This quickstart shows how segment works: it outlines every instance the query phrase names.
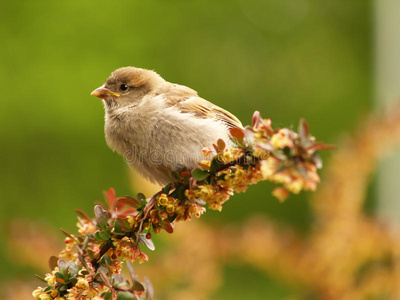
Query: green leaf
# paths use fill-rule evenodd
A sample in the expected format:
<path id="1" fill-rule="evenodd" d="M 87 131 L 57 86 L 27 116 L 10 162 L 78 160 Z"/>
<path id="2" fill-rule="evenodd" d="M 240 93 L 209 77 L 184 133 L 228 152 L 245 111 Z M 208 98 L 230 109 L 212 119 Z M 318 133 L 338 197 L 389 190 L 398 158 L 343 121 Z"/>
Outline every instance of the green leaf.
<path id="1" fill-rule="evenodd" d="M 123 233 L 122 229 L 118 222 L 116 220 L 114 223 L 114 232 L 117 233 Z"/>
<path id="2" fill-rule="evenodd" d="M 87 247 L 90 237 L 87 235 L 86 235 L 83 241 L 81 249 L 85 250 Z"/>
<path id="3" fill-rule="evenodd" d="M 192 174 L 193 178 L 194 178 L 199 181 L 201 181 L 209 177 L 210 175 L 211 174 L 207 172 L 207 171 L 199 169 L 194 169 L 196 170 L 193 170 Z"/>
<path id="4" fill-rule="evenodd" d="M 58 266 L 60 271 L 63 272 L 65 272 L 65 268 L 66 269 L 68 265 L 67 262 L 63 259 L 59 259 L 57 262 L 57 266 Z"/>
<path id="5" fill-rule="evenodd" d="M 178 193 L 178 197 L 179 199 L 183 199 L 185 196 L 185 190 L 187 190 L 183 187 L 182 187 L 178 189 L 177 188 Z"/>
<path id="6" fill-rule="evenodd" d="M 131 231 L 130 230 L 130 226 L 129 222 L 125 219 L 118 218 L 120 219 L 116 219 L 116 221 L 120 227 L 123 232 Z"/>
<path id="7" fill-rule="evenodd" d="M 214 173 L 222 163 L 218 158 L 214 158 L 211 163 L 210 170 L 211 173 Z"/>
<path id="8" fill-rule="evenodd" d="M 88 255 L 91 260 L 94 258 L 95 252 L 93 250 L 89 249 L 86 250 Z"/>
<path id="9" fill-rule="evenodd" d="M 137 199 L 142 202 L 143 201 L 147 200 L 146 199 L 145 195 L 142 193 L 138 193 L 137 195 Z"/>
<path id="10" fill-rule="evenodd" d="M 112 265 L 112 261 L 109 255 L 107 254 L 105 254 L 102 259 L 102 261 L 104 261 L 106 265 L 110 266 Z"/>
<path id="11" fill-rule="evenodd" d="M 95 239 L 98 241 L 103 241 L 103 238 L 101 236 L 99 231 L 98 230 L 95 234 Z"/>
<path id="12" fill-rule="evenodd" d="M 127 292 L 124 292 L 119 294 L 118 293 L 117 300 L 135 300 L 135 298 L 131 293 Z"/>
<path id="13" fill-rule="evenodd" d="M 99 234 L 102 239 L 103 240 L 107 240 L 111 238 L 111 236 L 109 232 L 107 231 L 99 231 Z"/>
<path id="14" fill-rule="evenodd" d="M 70 283 L 71 282 L 74 287 L 78 281 L 78 278 L 76 277 L 74 277 L 70 279 Z"/>
<path id="15" fill-rule="evenodd" d="M 62 273 L 58 272 L 56 272 L 55 275 L 55 277 L 61 279 L 65 281 L 64 275 Z"/>
<path id="16" fill-rule="evenodd" d="M 168 194 L 170 191 L 172 187 L 171 183 L 170 183 L 163 188 L 163 193 Z"/>
<path id="17" fill-rule="evenodd" d="M 68 270 L 70 275 L 72 276 L 76 276 L 76 274 L 77 274 L 79 270 L 79 266 L 72 261 L 70 261 L 68 262 L 69 266 Z"/>
<path id="18" fill-rule="evenodd" d="M 102 296 L 105 300 L 111 300 L 112 298 L 112 293 L 110 292 L 106 292 L 108 293 L 103 293 Z"/>
<path id="19" fill-rule="evenodd" d="M 286 157 L 290 158 L 292 157 L 291 150 L 289 147 L 285 147 L 283 148 L 283 152 L 286 156 Z"/>
<path id="20" fill-rule="evenodd" d="M 98 269 L 98 273 L 102 279 L 105 285 L 110 288 L 112 287 L 111 283 L 107 275 L 107 269 L 103 267 L 101 267 Z"/>
<path id="21" fill-rule="evenodd" d="M 136 279 L 135 281 L 134 279 L 133 284 L 131 288 L 131 291 L 137 291 L 141 292 L 145 290 L 144 286 L 139 282 Z"/>

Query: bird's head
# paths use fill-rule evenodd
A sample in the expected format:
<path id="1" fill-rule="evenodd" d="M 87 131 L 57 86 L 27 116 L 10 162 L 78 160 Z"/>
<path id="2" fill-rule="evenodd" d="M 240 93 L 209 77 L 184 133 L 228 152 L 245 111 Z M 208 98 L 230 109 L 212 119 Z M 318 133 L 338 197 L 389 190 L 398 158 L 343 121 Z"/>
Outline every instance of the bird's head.
<path id="1" fill-rule="evenodd" d="M 152 90 L 156 88 L 160 83 L 165 81 L 155 72 L 145 69 L 133 67 L 123 67 L 114 71 L 102 86 L 94 90 L 91 95 L 95 96 L 104 100 L 104 102 L 107 108 L 116 108 L 123 107 L 140 103 L 143 97 Z"/>

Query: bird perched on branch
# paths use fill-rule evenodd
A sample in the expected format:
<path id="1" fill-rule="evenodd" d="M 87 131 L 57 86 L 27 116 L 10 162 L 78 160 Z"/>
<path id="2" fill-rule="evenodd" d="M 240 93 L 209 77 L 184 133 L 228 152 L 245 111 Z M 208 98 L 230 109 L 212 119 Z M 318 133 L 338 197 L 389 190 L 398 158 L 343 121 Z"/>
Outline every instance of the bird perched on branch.
<path id="1" fill-rule="evenodd" d="M 219 138 L 229 142 L 229 129 L 234 128 L 243 128 L 241 123 L 235 116 L 223 109 L 199 97 L 197 92 L 185 86 L 171 83 L 166 81 L 154 71 L 135 67 L 124 67 L 114 71 L 102 86 L 94 90 L 91 95 L 103 99 L 105 110 L 105 137 L 109 147 L 123 156 L 126 162 L 150 181 L 164 185 L 172 180 L 161 169 L 167 169 L 171 171 L 193 170 L 202 159 L 202 149 L 215 143 Z"/>

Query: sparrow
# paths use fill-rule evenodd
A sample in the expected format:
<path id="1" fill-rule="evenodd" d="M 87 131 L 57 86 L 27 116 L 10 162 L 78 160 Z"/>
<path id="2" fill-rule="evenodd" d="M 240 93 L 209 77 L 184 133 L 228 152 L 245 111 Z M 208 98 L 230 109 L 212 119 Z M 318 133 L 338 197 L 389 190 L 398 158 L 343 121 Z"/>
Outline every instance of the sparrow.
<path id="1" fill-rule="evenodd" d="M 105 138 L 108 145 L 112 150 L 122 155 L 126 163 L 150 181 L 164 186 L 173 180 L 163 170 L 173 172 L 186 170 L 190 171 L 198 167 L 197 163 L 203 159 L 202 148 L 211 146 L 221 139 L 230 144 L 229 129 L 236 128 L 244 129 L 241 123 L 234 115 L 198 96 L 196 91 L 188 87 L 168 82 L 154 71 L 135 67 L 123 67 L 114 71 L 101 87 L 94 90 L 91 94 L 103 100 L 105 111 Z"/>

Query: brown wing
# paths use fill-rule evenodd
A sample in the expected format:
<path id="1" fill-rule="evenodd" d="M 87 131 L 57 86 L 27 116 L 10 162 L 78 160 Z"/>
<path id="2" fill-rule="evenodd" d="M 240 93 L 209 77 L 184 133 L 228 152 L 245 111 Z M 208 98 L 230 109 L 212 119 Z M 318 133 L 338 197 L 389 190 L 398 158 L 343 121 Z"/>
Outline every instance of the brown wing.
<path id="1" fill-rule="evenodd" d="M 199 118 L 209 119 L 213 119 L 221 121 L 227 125 L 229 129 L 234 128 L 244 129 L 239 119 L 232 114 L 225 110 L 221 108 L 198 96 L 196 91 L 184 86 L 174 85 L 167 92 L 168 97 L 167 102 L 167 106 L 175 106 L 184 113 L 191 113 Z"/>

